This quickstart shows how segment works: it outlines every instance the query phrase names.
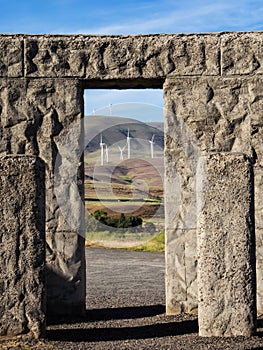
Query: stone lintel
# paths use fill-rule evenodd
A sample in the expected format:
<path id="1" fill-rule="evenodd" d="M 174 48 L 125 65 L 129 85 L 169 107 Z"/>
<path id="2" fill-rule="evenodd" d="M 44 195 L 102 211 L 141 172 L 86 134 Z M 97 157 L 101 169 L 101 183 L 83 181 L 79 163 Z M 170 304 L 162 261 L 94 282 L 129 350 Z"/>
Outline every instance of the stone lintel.
<path id="1" fill-rule="evenodd" d="M 223 34 L 221 38 L 221 65 L 222 75 L 228 76 L 239 75 L 263 75 L 263 31 L 257 32 L 229 33 Z"/>
<path id="2" fill-rule="evenodd" d="M 169 34 L 167 35 L 116 35 L 112 36 L 80 35 L 65 36 L 61 35 L 25 36 L 25 59 L 26 77 L 76 77 L 88 80 L 109 80 L 160 79 L 170 75 L 220 75 L 220 38 L 219 34 Z"/>

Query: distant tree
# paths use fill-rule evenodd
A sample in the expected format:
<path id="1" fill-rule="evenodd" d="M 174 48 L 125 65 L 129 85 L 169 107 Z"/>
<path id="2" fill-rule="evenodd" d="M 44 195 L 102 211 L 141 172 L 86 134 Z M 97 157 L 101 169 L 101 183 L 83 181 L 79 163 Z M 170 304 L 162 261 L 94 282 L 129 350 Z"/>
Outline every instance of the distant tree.
<path id="1" fill-rule="evenodd" d="M 122 212 L 118 221 L 117 227 L 120 228 L 124 228 L 128 227 L 127 224 L 127 219 L 123 213 Z"/>
<path id="2" fill-rule="evenodd" d="M 95 228 L 98 231 L 101 225 L 101 224 L 106 225 L 109 227 L 117 228 L 122 229 L 134 228 L 133 232 L 139 231 L 142 225 L 142 220 L 140 217 L 136 216 L 125 216 L 123 212 L 119 217 L 108 217 L 107 212 L 103 210 L 97 210 L 92 213 L 92 219 L 94 218 L 95 220 L 89 220 L 92 221 L 88 224 L 87 222 L 87 230 L 89 224 L 89 229 L 91 229 L 91 225 L 93 229 L 95 232 Z M 98 224 L 94 227 L 94 221 Z"/>
<path id="3" fill-rule="evenodd" d="M 92 215 L 95 219 L 104 224 L 107 224 L 107 218 L 108 220 L 107 213 L 107 212 L 103 210 L 97 210 L 93 212 Z"/>

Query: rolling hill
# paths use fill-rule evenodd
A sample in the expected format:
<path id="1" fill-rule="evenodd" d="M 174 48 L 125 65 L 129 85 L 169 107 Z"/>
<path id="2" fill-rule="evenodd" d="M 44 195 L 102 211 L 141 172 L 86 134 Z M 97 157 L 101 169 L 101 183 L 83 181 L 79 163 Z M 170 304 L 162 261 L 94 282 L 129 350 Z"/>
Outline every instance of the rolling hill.
<path id="1" fill-rule="evenodd" d="M 163 187 L 163 176 L 164 172 L 163 153 L 164 138 L 163 123 L 151 123 L 147 124 L 133 119 L 107 116 L 90 116 L 85 118 L 85 206 L 87 211 L 91 214 L 99 210 L 106 212 L 108 217 L 115 218 L 119 217 L 121 213 L 128 215 L 138 216 L 143 220 L 143 224 L 149 221 L 155 225 L 157 233 L 163 230 L 164 220 Z M 142 239 L 149 239 L 149 233 L 136 233 L 133 238 L 129 232 L 126 236 L 122 234 L 122 241 L 127 239 L 128 241 Z M 87 236 L 90 241 L 97 241 L 102 232 L 88 232 Z M 130 138 L 130 159 L 128 159 L 127 148 L 127 133 L 129 128 Z M 104 152 L 103 165 L 101 165 L 101 151 L 100 147 L 101 135 L 104 143 L 103 152 Z M 154 158 L 151 157 L 151 153 L 149 140 L 151 140 L 154 134 Z M 104 237 L 108 242 L 111 238 L 115 243 L 116 237 L 112 238 L 112 231 L 110 236 Z M 121 159 L 119 147 L 124 148 L 123 159 Z M 105 156 L 107 143 L 109 153 L 108 162 Z"/>
<path id="2" fill-rule="evenodd" d="M 155 135 L 154 140 L 155 143 L 154 148 L 157 156 L 162 156 L 164 144 L 164 140 L 163 123 L 149 123 L 147 124 L 134 119 L 125 118 L 110 116 L 89 116 L 85 118 L 85 149 L 86 155 L 88 155 L 92 158 L 97 155 L 91 153 L 100 152 L 99 142 L 102 135 L 103 142 L 109 147 L 109 153 L 118 158 L 120 154 L 119 147 L 123 148 L 125 146 L 128 129 L 131 137 L 131 157 L 144 158 L 150 157 L 150 145 L 149 140 L 151 140 L 153 135 Z"/>

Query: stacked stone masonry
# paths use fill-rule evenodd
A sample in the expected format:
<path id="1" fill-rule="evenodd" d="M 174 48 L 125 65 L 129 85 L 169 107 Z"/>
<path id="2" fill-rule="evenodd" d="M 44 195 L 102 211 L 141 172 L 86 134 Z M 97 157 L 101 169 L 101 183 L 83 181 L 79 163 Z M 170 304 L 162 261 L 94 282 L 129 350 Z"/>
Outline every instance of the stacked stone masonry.
<path id="1" fill-rule="evenodd" d="M 68 314 L 84 312 L 85 305 L 84 227 L 84 211 L 78 200 L 83 197 L 82 151 L 83 147 L 83 88 L 164 88 L 166 144 L 165 148 L 166 176 L 166 269 L 167 313 L 187 312 L 197 312 L 197 283 L 196 224 L 199 211 L 196 195 L 198 158 L 201 152 L 240 152 L 250 157 L 254 167 L 255 199 L 255 220 L 257 247 L 257 278 L 258 312 L 263 312 L 263 255 L 261 243 L 263 239 L 263 218 L 261 200 L 263 177 L 263 115 L 262 111 L 263 97 L 262 77 L 263 69 L 263 32 L 240 33 L 108 36 L 82 35 L 1 35 L 0 41 L 0 156 L 32 155 L 41 157 L 46 166 L 46 216 L 47 306 L 48 314 Z M 67 194 L 68 209 L 62 204 L 62 194 Z"/>

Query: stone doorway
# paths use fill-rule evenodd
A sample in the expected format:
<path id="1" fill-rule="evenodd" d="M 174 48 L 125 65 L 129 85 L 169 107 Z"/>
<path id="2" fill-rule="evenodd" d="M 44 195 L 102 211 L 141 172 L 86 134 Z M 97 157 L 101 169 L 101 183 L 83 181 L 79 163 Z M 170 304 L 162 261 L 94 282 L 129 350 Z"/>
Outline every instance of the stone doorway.
<path id="1" fill-rule="evenodd" d="M 164 176 L 164 152 L 163 107 L 155 104 L 163 104 L 162 90 L 152 89 L 126 89 L 117 90 L 112 89 L 96 90 L 85 90 L 85 104 L 90 104 L 90 109 L 86 108 L 85 117 L 85 146 L 88 142 L 84 156 L 86 169 L 85 196 L 87 231 L 87 238 L 91 246 L 103 246 L 115 248 L 130 247 L 146 244 L 164 230 L 164 209 L 163 198 Z M 126 221 L 134 219 L 134 227 L 126 228 L 117 227 L 121 214 Z M 105 211 L 102 219 L 93 220 L 95 209 Z M 99 95 L 101 108 L 92 109 Z M 122 288 L 119 281 L 119 294 L 123 294 Z M 102 274 L 102 281 L 108 277 Z M 100 149 L 101 142 L 104 149 Z M 92 289 L 87 283 L 87 288 Z M 91 298 L 87 295 L 90 303 Z M 153 144 L 152 148 L 150 140 Z"/>
<path id="2" fill-rule="evenodd" d="M 167 313 L 197 312 L 197 285 L 196 224 L 189 218 L 188 213 L 195 213 L 192 199 L 195 192 L 195 160 L 198 149 L 205 153 L 218 152 L 223 163 L 225 152 L 234 157 L 238 152 L 243 154 L 252 161 L 255 191 L 253 216 L 255 222 L 257 249 L 257 294 L 258 312 L 262 313 L 262 199 L 262 68 L 262 32 L 245 33 L 236 33 L 114 36 L 72 35 L 1 35 L 0 66 L 0 129 L 1 143 L 0 152 L 2 157 L 39 157 L 45 163 L 46 205 L 46 224 L 47 314 L 78 314 L 85 311 L 84 208 L 79 204 L 83 198 L 83 175 L 81 156 L 83 148 L 83 89 L 88 88 L 163 88 L 165 108 L 169 112 L 165 118 L 165 131 L 171 133 L 165 144 L 166 174 L 166 188 L 173 189 L 179 178 L 181 191 L 167 191 L 166 202 L 166 260 Z M 189 130 L 198 142 L 196 148 L 186 135 L 185 130 Z M 15 308 L 9 317 L 11 334 L 16 312 Z M 18 321 L 18 328 L 25 332 L 24 324 L 29 324 L 27 318 L 26 323 Z M 42 306 L 41 293 L 34 296 Z M 30 331 L 35 327 L 35 321 L 30 321 Z M 46 313 L 39 307 L 44 321 Z M 23 300 L 30 300 L 31 291 Z M 13 296 L 12 290 L 7 290 L 10 295 L 9 301 Z M 35 206 L 31 197 L 30 205 Z M 3 312 L 6 317 L 7 306 Z M 21 233 L 21 226 L 16 233 Z M 178 197 L 181 204 L 178 208 Z"/>

